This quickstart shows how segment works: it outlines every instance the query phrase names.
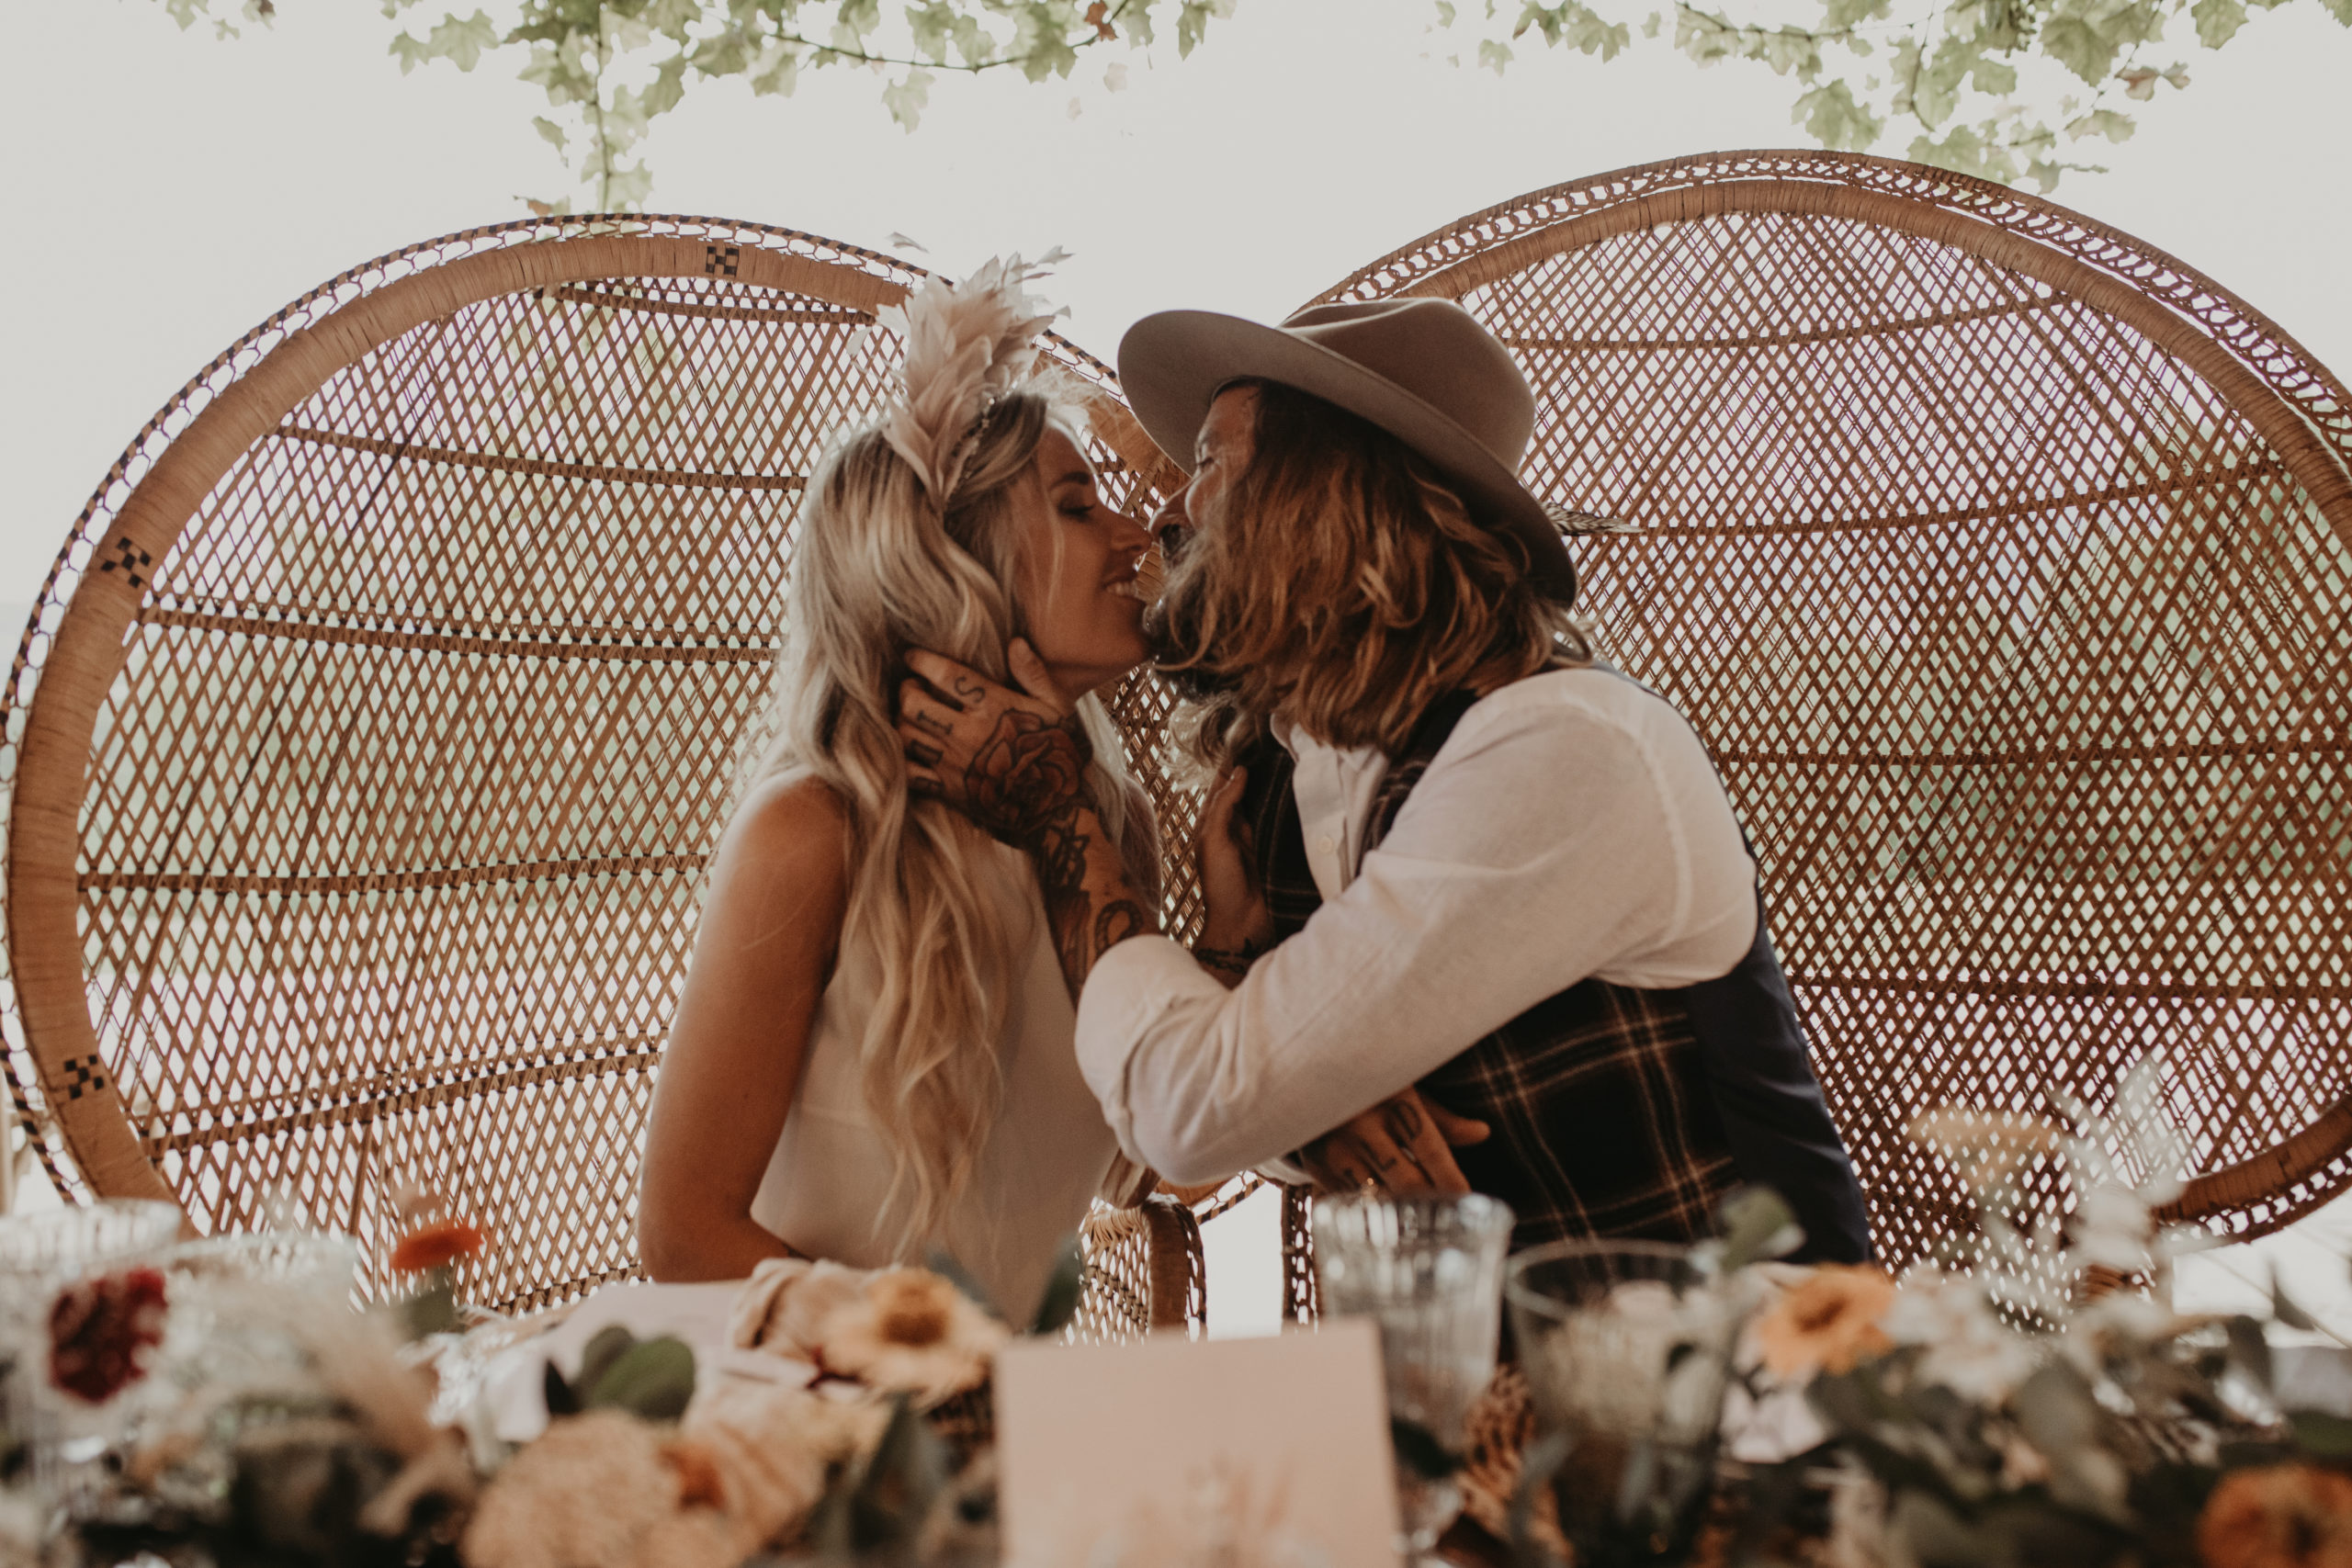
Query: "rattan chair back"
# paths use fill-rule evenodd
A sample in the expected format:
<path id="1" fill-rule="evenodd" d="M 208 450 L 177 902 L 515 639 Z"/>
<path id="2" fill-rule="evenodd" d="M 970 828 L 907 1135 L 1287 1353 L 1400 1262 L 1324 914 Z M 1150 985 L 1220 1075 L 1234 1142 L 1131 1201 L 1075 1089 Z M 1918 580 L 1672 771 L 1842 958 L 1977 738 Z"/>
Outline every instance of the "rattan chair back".
<path id="1" fill-rule="evenodd" d="M 1768 152 L 1688 158 L 1556 186 L 1474 215 L 1363 268 L 1320 300 L 1425 294 L 1459 299 L 1517 353 L 1542 403 L 1529 476 L 1595 530 L 1572 543 L 1606 655 L 1674 700 L 1709 746 L 1758 852 L 1768 903 L 1824 1086 L 1861 1174 L 1882 1252 L 1901 1264 L 1969 1220 L 1951 1169 L 1905 1136 L 1916 1112 L 1945 1102 L 2042 1116 L 2055 1089 L 2106 1106 L 2123 1067 L 2153 1049 L 2170 1054 L 2165 1100 L 2189 1133 L 2201 1175 L 2176 1210 L 2242 1235 L 2274 1229 L 2346 1188 L 2352 987 L 2352 409 L 2343 387 L 2275 325 L 2194 269 L 2098 223 L 2020 193 L 1907 164 L 1840 154 Z M 2062 1171 L 2031 1177 L 2063 1208 Z"/>
<path id="2" fill-rule="evenodd" d="M 695 927 L 702 871 L 732 800 L 741 735 L 768 690 L 800 487 L 829 436 L 878 402 L 898 344 L 862 329 L 920 276 L 892 259 L 788 231 L 712 220 L 635 219 L 529 221 L 435 240 L 358 267 L 290 305 L 214 361 L 134 441 L 81 517 L 46 584 L 6 692 L 7 1076 L 51 1178 L 69 1197 L 169 1196 L 207 1233 L 295 1223 L 351 1230 L 379 1281 L 401 1179 L 433 1185 L 498 1240 L 463 1286 L 469 1299 L 512 1310 L 555 1303 L 635 1270 L 634 1213 L 642 1120 Z M 1098 363 L 1057 339 L 1049 355 L 1098 395 L 1094 453 L 1114 499 L 1144 503 L 1163 467 Z M 1096 1327 L 1149 1314 L 1148 1237 L 1090 1230 L 1099 1264 L 1141 1307 L 1096 1303 Z M 1181 834 L 1190 819 L 1157 770 L 1158 688 L 1137 682 L 1115 705 L 1138 733 L 1137 764 Z M 1159 1314 L 1197 1316 L 1197 1280 L 1170 1277 Z"/>

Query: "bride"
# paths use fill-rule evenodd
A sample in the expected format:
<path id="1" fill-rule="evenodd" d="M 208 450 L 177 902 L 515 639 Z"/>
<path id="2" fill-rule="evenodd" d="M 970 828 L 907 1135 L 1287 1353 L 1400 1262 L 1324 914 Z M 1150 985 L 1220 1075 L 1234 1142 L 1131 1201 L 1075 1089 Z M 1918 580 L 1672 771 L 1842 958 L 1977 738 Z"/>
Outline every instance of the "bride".
<path id="1" fill-rule="evenodd" d="M 1091 732 L 1091 795 L 1141 887 L 1157 888 L 1156 833 L 1103 708 L 1093 695 L 1145 659 L 1137 574 L 1151 541 L 1141 525 L 1105 503 L 1080 444 L 1076 412 L 1031 367 L 1041 316 L 1019 258 L 985 267 L 962 287 L 930 281 L 898 319 L 908 350 L 894 403 L 831 449 L 807 489 L 770 723 L 777 736 L 718 846 L 686 984 L 655 1088 L 640 1190 L 639 1244 L 644 1265 L 657 1280 L 741 1279 L 763 1258 L 795 1254 L 871 1267 L 945 1250 L 1019 1323 L 1040 1297 L 1058 1248 L 1108 1179 L 1116 1146 L 1073 1055 L 1073 1008 L 1030 863 L 941 803 L 910 798 L 893 704 L 909 648 L 938 649 L 1000 680 L 1033 657 Z"/>

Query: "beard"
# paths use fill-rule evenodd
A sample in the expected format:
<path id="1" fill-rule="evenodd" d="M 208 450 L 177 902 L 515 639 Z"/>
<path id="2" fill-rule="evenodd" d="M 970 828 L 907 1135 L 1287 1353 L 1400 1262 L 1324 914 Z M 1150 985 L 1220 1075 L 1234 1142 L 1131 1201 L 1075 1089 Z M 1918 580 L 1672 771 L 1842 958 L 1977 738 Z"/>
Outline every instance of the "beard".
<path id="1" fill-rule="evenodd" d="M 1146 609 L 1140 624 L 1156 672 L 1182 700 L 1200 704 L 1238 688 L 1238 676 L 1223 669 L 1211 648 L 1207 647 L 1202 628 L 1204 602 L 1211 597 L 1206 582 L 1208 561 L 1180 557 L 1173 558 L 1162 596 Z"/>

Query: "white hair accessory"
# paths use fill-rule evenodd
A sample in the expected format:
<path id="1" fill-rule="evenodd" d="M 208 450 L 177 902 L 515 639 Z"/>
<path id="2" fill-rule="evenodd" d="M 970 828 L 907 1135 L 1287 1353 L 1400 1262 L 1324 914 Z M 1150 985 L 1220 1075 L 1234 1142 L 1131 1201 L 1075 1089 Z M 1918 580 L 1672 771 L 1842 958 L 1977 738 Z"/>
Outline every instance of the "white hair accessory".
<path id="1" fill-rule="evenodd" d="M 897 332 L 905 342 L 900 396 L 883 418 L 883 438 L 913 469 L 933 501 L 944 513 L 960 480 L 974 437 L 995 404 L 1035 364 L 1034 337 L 1061 312 L 1046 312 L 1023 287 L 1065 256 L 1058 248 L 1032 264 L 1016 255 L 988 261 L 960 286 L 933 276 L 902 304 L 876 311 L 876 325 Z"/>

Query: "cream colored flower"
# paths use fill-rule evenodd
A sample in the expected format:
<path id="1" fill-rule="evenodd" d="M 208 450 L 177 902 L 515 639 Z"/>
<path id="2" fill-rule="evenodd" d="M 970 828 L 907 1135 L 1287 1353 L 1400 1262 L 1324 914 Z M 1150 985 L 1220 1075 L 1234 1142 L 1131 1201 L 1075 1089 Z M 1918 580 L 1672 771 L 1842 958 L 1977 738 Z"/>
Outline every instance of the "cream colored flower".
<path id="1" fill-rule="evenodd" d="M 1879 1322 L 1897 1295 L 1894 1281 L 1882 1270 L 1871 1265 L 1823 1265 L 1789 1289 L 1757 1322 L 1756 1334 L 1764 1364 L 1777 1378 L 1806 1378 L 1819 1371 L 1846 1372 L 1859 1361 L 1892 1348 L 1893 1341 Z"/>
<path id="2" fill-rule="evenodd" d="M 820 1346 L 820 1363 L 827 1371 L 854 1377 L 878 1390 L 912 1393 L 928 1404 L 976 1386 L 987 1378 L 993 1357 L 1010 1333 L 942 1277 L 912 1268 L 893 1268 L 870 1275 L 856 1298 L 836 1308 L 824 1321 Z"/>
<path id="3" fill-rule="evenodd" d="M 662 1461 L 663 1431 L 623 1412 L 606 1409 L 558 1421 L 501 1470 L 484 1492 L 461 1541 L 461 1552 L 469 1568 L 634 1568 L 641 1560 L 640 1548 L 656 1527 L 682 1512 L 678 1472 Z M 726 1568 L 746 1553 L 739 1551 L 734 1557 L 711 1559 L 708 1568 Z"/>
<path id="4" fill-rule="evenodd" d="M 871 1275 L 830 1260 L 774 1258 L 758 1265 L 730 1307 L 729 1342 L 739 1348 L 760 1348 L 792 1359 L 816 1360 L 827 1319 L 836 1311 L 858 1299 Z"/>
<path id="5" fill-rule="evenodd" d="M 888 1412 L 877 1403 L 833 1401 L 804 1390 L 737 1379 L 720 1379 L 699 1393 L 682 1424 L 680 1444 L 703 1457 L 717 1473 L 723 1506 L 741 1529 L 750 1549 L 789 1542 L 798 1532 L 823 1493 L 830 1464 L 867 1450 L 879 1440 Z"/>
<path id="6" fill-rule="evenodd" d="M 1948 1280 L 1930 1268 L 1909 1276 L 1879 1322 L 1894 1344 L 1926 1347 L 1918 1367 L 1919 1376 L 1978 1402 L 1998 1404 L 2040 1364 L 2041 1352 L 2033 1342 L 2003 1324 L 1977 1283 L 1967 1280 Z"/>
<path id="7" fill-rule="evenodd" d="M 1521 1356 L 1540 1404 L 1550 1400 L 1573 1412 L 1578 1426 L 1625 1438 L 1681 1431 L 1695 1424 L 1712 1425 L 1717 1415 L 1723 1369 L 1710 1354 L 1676 1355 L 1681 1347 L 1704 1346 L 1721 1333 L 1721 1308 L 1705 1292 L 1678 1292 L 1661 1281 L 1637 1280 L 1619 1285 L 1600 1302 L 1564 1314 L 1556 1324 L 1521 1343 Z"/>
<path id="8" fill-rule="evenodd" d="M 2098 1265 L 2128 1277 L 2151 1267 L 2152 1206 L 2140 1194 L 2114 1183 L 2092 1183 L 2081 1190 L 2068 1258 L 2078 1267 Z"/>
<path id="9" fill-rule="evenodd" d="M 695 1509 L 671 1515 L 656 1521 L 639 1541 L 634 1561 L 641 1568 L 737 1568 L 751 1552 L 736 1520 L 707 1509 Z"/>

